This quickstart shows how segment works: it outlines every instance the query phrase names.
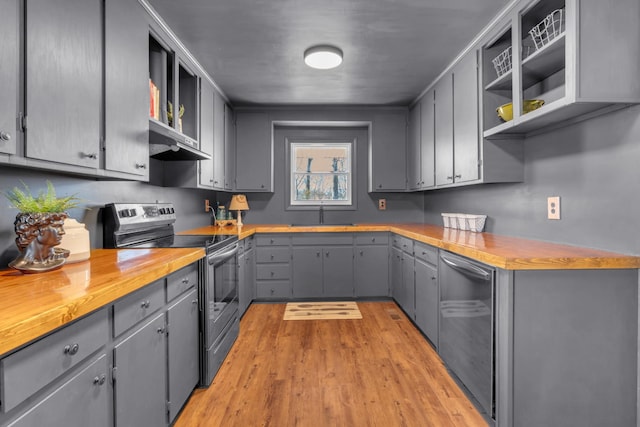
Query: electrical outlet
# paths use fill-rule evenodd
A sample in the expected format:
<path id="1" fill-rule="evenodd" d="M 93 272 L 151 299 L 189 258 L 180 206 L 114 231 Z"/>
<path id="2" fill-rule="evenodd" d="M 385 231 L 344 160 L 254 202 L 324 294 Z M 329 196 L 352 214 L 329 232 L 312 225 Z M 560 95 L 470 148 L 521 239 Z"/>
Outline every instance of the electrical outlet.
<path id="1" fill-rule="evenodd" d="M 560 218 L 560 196 L 551 196 L 553 197 L 548 197 L 547 202 L 547 215 L 548 219 L 559 220 Z"/>
<path id="2" fill-rule="evenodd" d="M 378 209 L 381 210 L 386 210 L 386 199 L 379 199 L 378 202 Z"/>
<path id="3" fill-rule="evenodd" d="M 205 199 L 205 212 L 209 212 L 210 208 L 210 204 L 209 199 Z"/>

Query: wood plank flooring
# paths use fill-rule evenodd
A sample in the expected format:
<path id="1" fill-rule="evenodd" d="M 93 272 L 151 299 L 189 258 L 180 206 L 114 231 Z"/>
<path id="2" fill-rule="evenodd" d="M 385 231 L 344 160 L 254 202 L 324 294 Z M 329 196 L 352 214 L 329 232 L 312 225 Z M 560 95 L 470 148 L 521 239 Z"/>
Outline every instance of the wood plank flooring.
<path id="1" fill-rule="evenodd" d="M 394 302 L 358 302 L 363 320 L 329 320 L 283 321 L 285 304 L 252 304 L 242 320 L 239 337 L 210 387 L 196 390 L 176 422 L 175 427 L 207 426 L 244 427 L 265 426 L 282 427 L 293 426 L 306 427 L 343 426 L 348 427 L 443 426 L 487 426 L 486 422 L 450 377 L 436 353 Z"/>

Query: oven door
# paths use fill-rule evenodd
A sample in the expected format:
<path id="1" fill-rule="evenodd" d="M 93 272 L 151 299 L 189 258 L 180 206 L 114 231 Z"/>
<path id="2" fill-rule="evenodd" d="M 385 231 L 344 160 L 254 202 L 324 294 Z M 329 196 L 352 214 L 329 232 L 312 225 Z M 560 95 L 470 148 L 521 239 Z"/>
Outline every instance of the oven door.
<path id="1" fill-rule="evenodd" d="M 207 256 L 205 293 L 203 300 L 204 305 L 203 309 L 206 328 L 206 349 L 210 348 L 218 339 L 228 322 L 232 319 L 234 314 L 238 309 L 238 270 L 237 263 L 238 243 L 233 244 Z"/>

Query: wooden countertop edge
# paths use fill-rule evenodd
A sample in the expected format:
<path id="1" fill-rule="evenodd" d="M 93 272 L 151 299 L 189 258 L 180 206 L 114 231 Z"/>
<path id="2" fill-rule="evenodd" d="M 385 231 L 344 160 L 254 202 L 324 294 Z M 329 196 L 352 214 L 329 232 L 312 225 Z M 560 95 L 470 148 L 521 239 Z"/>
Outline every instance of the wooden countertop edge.
<path id="1" fill-rule="evenodd" d="M 0 355 L 21 347 L 81 317 L 103 308 L 116 300 L 180 269 L 202 258 L 205 254 L 203 249 L 193 249 L 163 263 L 157 263 L 149 262 L 134 274 L 128 274 L 119 279 L 113 280 L 109 284 L 82 296 L 63 303 L 22 319 L 0 324 Z M 92 254 L 107 250 L 99 249 L 91 252 Z"/>
<path id="2" fill-rule="evenodd" d="M 208 226 L 182 232 L 178 234 L 237 234 L 240 240 L 257 233 L 347 232 L 392 232 L 417 241 L 465 256 L 495 267 L 507 270 L 552 270 L 575 269 L 640 269 L 640 257 L 574 246 L 496 235 L 489 233 L 478 233 L 445 229 L 439 226 L 424 224 L 357 224 L 350 226 L 292 226 L 284 224 L 249 224 L 239 229 L 235 227 L 220 227 Z M 458 242 L 466 239 L 473 240 L 488 240 L 495 244 L 496 248 Z M 529 244 L 537 247 L 528 251 L 526 256 L 517 254 L 521 247 Z M 459 239 L 455 241 L 443 239 L 448 230 Z M 548 255 L 555 252 L 559 255 Z"/>

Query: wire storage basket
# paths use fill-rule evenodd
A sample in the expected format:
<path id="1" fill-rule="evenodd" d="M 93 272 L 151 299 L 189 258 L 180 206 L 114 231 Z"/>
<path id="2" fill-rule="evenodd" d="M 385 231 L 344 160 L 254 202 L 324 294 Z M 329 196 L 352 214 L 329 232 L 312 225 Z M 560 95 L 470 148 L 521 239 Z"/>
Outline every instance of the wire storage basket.
<path id="1" fill-rule="evenodd" d="M 539 23 L 530 30 L 529 33 L 534 42 L 537 51 L 549 43 L 558 36 L 563 33 L 565 28 L 564 9 L 556 9 L 548 15 Z"/>
<path id="2" fill-rule="evenodd" d="M 499 77 L 511 70 L 512 66 L 512 47 L 510 46 L 503 51 L 497 56 L 492 60 L 495 69 L 498 76 Z"/>

